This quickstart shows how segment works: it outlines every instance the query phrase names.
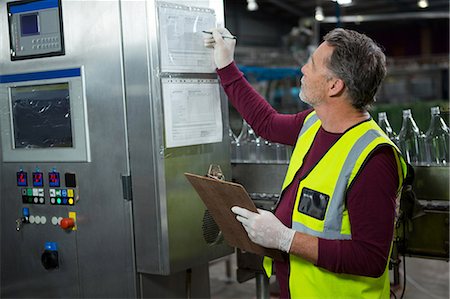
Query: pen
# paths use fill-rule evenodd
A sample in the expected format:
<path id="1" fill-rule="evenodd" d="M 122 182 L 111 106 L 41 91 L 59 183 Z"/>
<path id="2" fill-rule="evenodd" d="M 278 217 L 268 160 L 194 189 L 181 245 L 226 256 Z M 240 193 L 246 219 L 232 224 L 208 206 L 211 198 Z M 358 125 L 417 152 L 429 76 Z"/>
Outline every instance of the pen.
<path id="1" fill-rule="evenodd" d="M 232 39 L 237 40 L 237 37 L 235 36 L 230 36 L 222 35 L 222 38 L 227 39 Z M 212 32 L 210 31 L 201 31 L 204 33 L 208 34 L 212 34 Z"/>

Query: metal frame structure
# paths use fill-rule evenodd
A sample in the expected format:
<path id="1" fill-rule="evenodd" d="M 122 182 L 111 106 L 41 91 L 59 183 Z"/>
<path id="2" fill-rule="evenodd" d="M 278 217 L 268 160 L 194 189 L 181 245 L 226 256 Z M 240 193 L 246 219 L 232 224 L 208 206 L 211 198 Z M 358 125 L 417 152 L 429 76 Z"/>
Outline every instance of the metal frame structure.
<path id="1" fill-rule="evenodd" d="M 220 142 L 172 148 L 165 147 L 164 108 L 162 94 L 157 1 L 75 1 L 61 0 L 62 20 L 64 24 L 65 55 L 11 61 L 8 37 L 8 18 L 5 4 L 0 5 L 0 43 L 0 76 L 58 69 L 82 68 L 83 94 L 87 116 L 86 129 L 90 151 L 90 160 L 81 162 L 71 161 L 57 154 L 47 159 L 5 161 L 0 159 L 1 297 L 119 298 L 168 298 L 209 297 L 208 261 L 231 253 L 232 249 L 223 242 L 211 244 L 204 240 L 204 205 L 184 177 L 183 172 L 205 173 L 211 163 L 219 164 L 227 177 L 230 177 L 229 143 L 226 137 Z M 21 200 L 24 190 L 35 188 L 17 186 L 16 174 L 20 169 L 30 175 L 38 169 L 44 174 L 44 204 L 28 204 Z M 71 175 L 76 178 L 74 205 L 54 205 L 50 203 L 47 175 L 54 171 L 61 173 L 61 189 L 65 188 Z M 184 5 L 197 5 L 215 10 L 218 25 L 223 24 L 223 2 L 206 1 L 183 1 Z M 51 269 L 45 269 L 40 262 L 43 252 L 56 247 L 47 247 L 48 242 L 57 246 L 58 266 Z M 53 219 L 73 217 L 76 212 L 76 228 L 62 230 Z M 228 128 L 227 104 L 221 93 L 223 136 L 227 136 Z M 203 78 L 216 79 L 215 73 L 203 74 L 171 74 L 192 79 Z M 1 103 L 9 100 L 5 92 L 11 85 L 0 84 Z M 8 135 L 9 131 L 2 123 L 1 136 Z M 9 111 L 1 111 L 1 117 L 9 117 Z M 17 232 L 16 220 L 23 222 Z M 22 221 L 33 216 L 34 222 Z M 23 208 L 27 208 L 29 215 L 25 215 Z"/>

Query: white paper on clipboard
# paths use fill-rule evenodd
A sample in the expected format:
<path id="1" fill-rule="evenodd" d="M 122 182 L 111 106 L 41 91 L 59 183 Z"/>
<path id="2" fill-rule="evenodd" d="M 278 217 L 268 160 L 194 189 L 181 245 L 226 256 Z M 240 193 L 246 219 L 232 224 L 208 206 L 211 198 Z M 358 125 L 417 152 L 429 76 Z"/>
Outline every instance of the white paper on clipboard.
<path id="1" fill-rule="evenodd" d="M 211 73 L 215 71 L 215 67 L 212 50 L 205 48 L 203 41 L 204 37 L 203 30 L 209 30 L 215 27 L 216 23 L 216 19 L 214 9 L 196 7 L 164 2 L 158 2 L 159 29 L 161 60 L 161 72 Z"/>
<path id="2" fill-rule="evenodd" d="M 186 79 L 162 78 L 162 87 L 164 111 L 165 137 L 167 148 L 209 143 L 222 142 L 223 134 L 222 116 L 220 100 L 219 84 L 217 79 Z"/>

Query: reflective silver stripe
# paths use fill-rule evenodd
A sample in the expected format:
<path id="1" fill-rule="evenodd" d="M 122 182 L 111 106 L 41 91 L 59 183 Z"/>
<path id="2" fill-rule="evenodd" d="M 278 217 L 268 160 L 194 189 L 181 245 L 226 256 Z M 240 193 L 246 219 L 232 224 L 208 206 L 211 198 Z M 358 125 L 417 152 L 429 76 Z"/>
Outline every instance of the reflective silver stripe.
<path id="1" fill-rule="evenodd" d="M 329 232 L 340 232 L 341 230 L 344 207 L 345 195 L 348 182 L 357 160 L 368 145 L 381 135 L 377 130 L 371 129 L 358 139 L 350 151 L 345 161 L 341 170 L 335 187 L 333 196 L 325 218 L 324 231 L 325 235 Z"/>
<path id="2" fill-rule="evenodd" d="M 311 126 L 319 120 L 319 119 L 316 113 L 313 114 L 306 122 L 305 121 L 300 132 L 298 138 L 311 127 L 313 127 Z"/>
<path id="3" fill-rule="evenodd" d="M 298 140 L 303 133 L 304 135 L 304 132 L 313 126 L 319 119 L 316 113 L 313 114 L 306 122 L 305 121 L 300 132 L 298 138 Z M 281 186 L 280 195 L 273 208 L 275 211 L 278 206 L 281 199 L 281 195 L 283 194 L 283 190 Z M 294 165 L 290 163 L 287 170 L 286 175 L 287 175 L 289 172 L 291 167 L 295 167 Z M 291 180 L 294 178 L 295 174 L 294 175 L 291 179 Z M 285 180 L 286 178 L 287 177 L 285 175 Z M 299 169 L 295 170 L 298 171 L 298 170 Z M 284 180 L 283 183 L 284 185 Z"/>
<path id="4" fill-rule="evenodd" d="M 346 190 L 348 182 L 357 160 L 368 145 L 381 135 L 377 130 L 372 129 L 363 134 L 355 143 L 349 153 L 344 163 L 339 175 L 330 204 L 327 210 L 325 218 L 324 228 L 323 232 L 315 232 L 314 235 L 328 239 L 347 239 L 351 237 L 351 235 L 341 235 L 341 230 Z M 293 228 L 296 227 L 303 230 L 308 228 L 302 228 L 303 225 L 299 223 L 293 222 Z"/>
<path id="5" fill-rule="evenodd" d="M 338 239 L 340 240 L 351 239 L 351 235 L 346 235 L 339 232 L 326 232 L 328 233 L 323 232 L 319 232 L 311 229 L 307 227 L 301 223 L 293 221 L 292 228 L 296 231 L 308 234 L 314 236 L 326 239 Z"/>

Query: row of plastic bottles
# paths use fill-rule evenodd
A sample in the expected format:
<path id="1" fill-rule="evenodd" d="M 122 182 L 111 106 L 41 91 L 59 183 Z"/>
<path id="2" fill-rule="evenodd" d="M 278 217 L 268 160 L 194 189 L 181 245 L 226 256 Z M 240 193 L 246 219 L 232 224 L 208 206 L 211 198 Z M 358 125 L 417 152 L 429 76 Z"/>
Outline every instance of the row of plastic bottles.
<path id="1" fill-rule="evenodd" d="M 229 128 L 229 136 L 231 143 L 231 162 L 236 163 L 260 163 L 283 164 L 288 163 L 291 155 L 292 147 L 281 144 L 271 142 L 257 135 L 247 122 L 243 120 L 242 128 L 240 133 L 237 137 Z"/>
<path id="2" fill-rule="evenodd" d="M 440 115 L 440 111 L 439 107 L 431 107 L 431 119 L 429 127 L 425 134 L 418 127 L 413 117 L 410 109 L 403 110 L 403 117 L 402 126 L 397 136 L 393 130 L 384 111 L 378 114 L 378 124 L 391 140 L 397 144 L 407 162 L 413 165 L 430 166 L 447 166 L 449 163 L 449 143 L 450 129 Z"/>

